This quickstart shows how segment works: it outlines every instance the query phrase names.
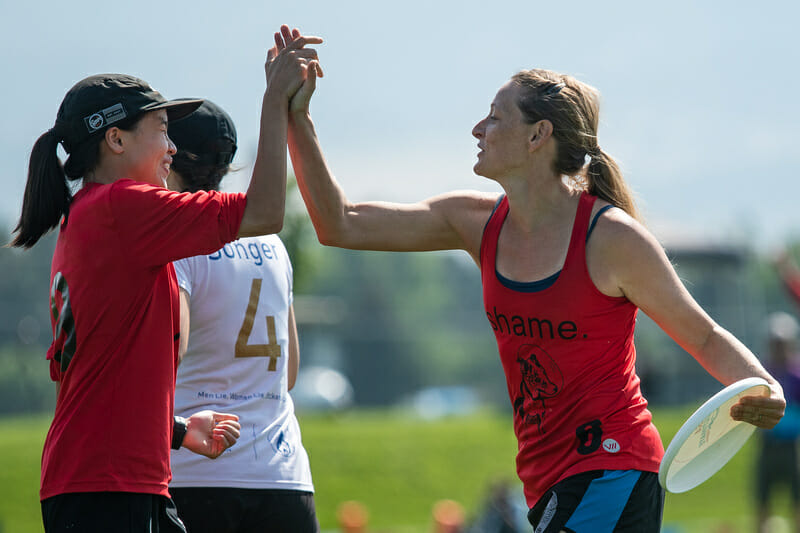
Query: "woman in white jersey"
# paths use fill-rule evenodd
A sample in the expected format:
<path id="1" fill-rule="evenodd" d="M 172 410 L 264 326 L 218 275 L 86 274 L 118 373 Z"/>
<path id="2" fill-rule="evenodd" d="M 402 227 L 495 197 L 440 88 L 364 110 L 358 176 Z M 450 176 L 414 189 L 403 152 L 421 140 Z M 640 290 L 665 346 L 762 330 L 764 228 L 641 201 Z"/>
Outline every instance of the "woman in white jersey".
<path id="1" fill-rule="evenodd" d="M 177 376 L 175 412 L 179 414 L 213 406 L 239 414 L 242 427 L 239 443 L 213 463 L 180 450 L 171 454 L 172 479 L 170 491 L 189 533 L 286 531 L 295 533 L 318 532 L 309 462 L 288 391 L 294 386 L 299 360 L 297 336 L 292 304 L 292 267 L 285 247 L 276 234 L 238 239 L 214 253 L 184 259 L 174 263 L 181 292 L 181 361 Z M 167 184 L 176 191 L 217 190 L 236 152 L 236 130 L 227 112 L 207 100 L 197 111 L 173 124 L 170 133 L 178 148 Z"/>

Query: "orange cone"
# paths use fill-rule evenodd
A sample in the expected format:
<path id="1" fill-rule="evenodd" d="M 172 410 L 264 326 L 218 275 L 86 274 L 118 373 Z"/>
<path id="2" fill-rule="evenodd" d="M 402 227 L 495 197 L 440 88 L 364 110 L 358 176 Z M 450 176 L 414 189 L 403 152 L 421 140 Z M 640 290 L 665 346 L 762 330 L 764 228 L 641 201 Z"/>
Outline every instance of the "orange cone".
<path id="1" fill-rule="evenodd" d="M 361 503 L 357 501 L 344 501 L 337 508 L 336 516 L 342 533 L 366 533 L 369 515 L 365 506 Z"/>
<path id="2" fill-rule="evenodd" d="M 444 499 L 436 502 L 433 508 L 434 529 L 434 533 L 461 533 L 464 529 L 464 509 L 458 502 L 451 500 Z"/>

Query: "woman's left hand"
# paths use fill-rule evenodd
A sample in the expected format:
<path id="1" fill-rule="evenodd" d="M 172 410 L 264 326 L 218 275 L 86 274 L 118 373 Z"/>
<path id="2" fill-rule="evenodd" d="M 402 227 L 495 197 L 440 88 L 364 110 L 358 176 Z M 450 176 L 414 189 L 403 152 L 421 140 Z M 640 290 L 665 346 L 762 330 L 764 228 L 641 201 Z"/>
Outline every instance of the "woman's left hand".
<path id="1" fill-rule="evenodd" d="M 784 415 L 786 404 L 783 393 L 782 388 L 775 383 L 770 383 L 771 393 L 770 397 L 754 396 L 744 396 L 736 404 L 731 407 L 730 414 L 733 419 L 737 421 L 744 421 L 763 429 L 772 429 L 781 419 Z"/>
<path id="2" fill-rule="evenodd" d="M 204 410 L 190 416 L 187 420 L 187 429 L 182 446 L 195 453 L 214 459 L 218 457 L 228 448 L 235 444 L 240 435 L 240 426 L 237 415 L 220 413 L 209 410 Z"/>

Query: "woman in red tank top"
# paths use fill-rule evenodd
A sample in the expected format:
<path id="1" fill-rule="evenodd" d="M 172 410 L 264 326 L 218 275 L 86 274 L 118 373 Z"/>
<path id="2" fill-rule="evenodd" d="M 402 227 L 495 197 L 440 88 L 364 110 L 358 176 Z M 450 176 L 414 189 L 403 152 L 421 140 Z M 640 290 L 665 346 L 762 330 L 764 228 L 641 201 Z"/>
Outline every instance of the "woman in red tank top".
<path id="1" fill-rule="evenodd" d="M 782 418 L 785 403 L 780 386 L 761 365 L 755 355 L 703 311 L 681 283 L 660 245 L 638 220 L 631 194 L 614 160 L 597 144 L 598 91 L 570 76 L 544 70 L 521 71 L 499 89 L 487 115 L 472 129 L 480 150 L 473 171 L 500 184 L 505 194 L 458 190 L 412 204 L 349 201 L 326 165 L 307 106 L 316 84 L 312 71 L 292 101 L 289 120 L 289 148 L 298 182 L 321 244 L 345 248 L 394 251 L 465 250 L 481 268 L 487 319 L 495 333 L 506 375 L 519 445 L 518 468 L 532 512 L 529 517 L 537 532 L 580 531 L 659 531 L 664 494 L 654 479 L 663 450 L 639 389 L 632 338 L 636 311 L 641 308 L 724 385 L 751 376 L 763 377 L 774 387 L 771 398 L 744 398 L 731 409 L 734 418 L 768 429 Z M 626 497 L 619 502 L 606 499 L 622 490 Z M 601 505 L 582 505 L 589 499 Z"/>

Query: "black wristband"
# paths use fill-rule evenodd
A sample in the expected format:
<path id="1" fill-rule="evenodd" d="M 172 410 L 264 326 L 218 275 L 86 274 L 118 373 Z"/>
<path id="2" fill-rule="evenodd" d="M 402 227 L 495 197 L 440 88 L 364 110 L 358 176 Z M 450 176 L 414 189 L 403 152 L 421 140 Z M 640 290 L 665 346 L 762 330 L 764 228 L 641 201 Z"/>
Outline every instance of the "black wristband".
<path id="1" fill-rule="evenodd" d="M 178 416 L 174 416 L 171 448 L 176 450 L 180 449 L 186 433 L 187 431 L 187 422 L 185 418 Z"/>

